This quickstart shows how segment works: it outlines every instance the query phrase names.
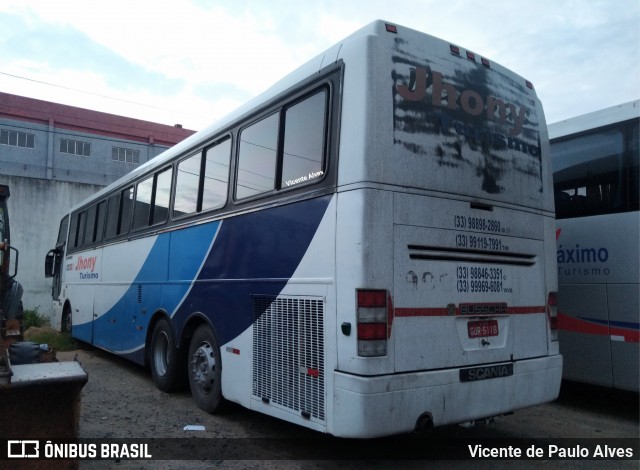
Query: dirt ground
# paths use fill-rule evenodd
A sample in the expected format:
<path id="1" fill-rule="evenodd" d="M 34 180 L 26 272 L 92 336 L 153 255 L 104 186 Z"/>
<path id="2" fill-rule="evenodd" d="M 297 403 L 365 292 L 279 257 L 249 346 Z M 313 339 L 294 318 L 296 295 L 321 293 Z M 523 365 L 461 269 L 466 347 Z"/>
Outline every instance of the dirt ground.
<path id="1" fill-rule="evenodd" d="M 167 394 L 155 388 L 148 370 L 102 351 L 88 347 L 74 352 L 60 352 L 56 355 L 60 361 L 77 359 L 88 373 L 89 379 L 82 391 L 79 437 L 89 439 L 112 438 L 136 439 L 157 438 L 180 438 L 193 453 L 194 460 L 117 460 L 81 461 L 80 469 L 134 468 L 175 469 L 222 468 L 242 469 L 267 468 L 330 468 L 351 469 L 362 468 L 362 462 L 307 459 L 296 452 L 297 442 L 313 441 L 325 437 L 319 433 L 230 404 L 222 414 L 210 415 L 200 410 L 191 399 L 189 391 Z M 638 395 L 564 384 L 560 399 L 553 403 L 530 408 L 499 419 L 488 428 L 471 430 L 460 427 L 437 429 L 425 437 L 425 445 L 430 445 L 437 439 L 464 437 L 531 438 L 638 438 L 640 434 L 638 419 Z M 542 464 L 549 468 L 637 468 L 638 462 L 574 461 L 561 462 L 519 461 L 516 468 L 537 468 Z M 201 458 L 196 450 L 201 442 L 220 446 L 221 458 Z M 496 468 L 497 461 L 455 461 L 454 465 L 473 469 Z M 370 460 L 366 466 L 377 468 L 397 468 L 399 462 Z M 275 442 L 275 447 L 266 449 L 263 459 L 256 458 L 255 442 L 267 447 Z M 328 441 L 319 441 L 327 448 L 343 445 L 344 441 L 327 436 Z M 426 461 L 404 461 L 401 468 L 424 468 Z M 368 444 L 373 452 L 380 446 L 391 445 L 396 441 L 376 440 Z M 450 468 L 452 462 L 434 461 L 428 463 L 430 468 Z M 197 431 L 185 430 L 188 425 L 202 426 L 204 430 Z M 199 442 L 200 438 L 218 438 Z"/>

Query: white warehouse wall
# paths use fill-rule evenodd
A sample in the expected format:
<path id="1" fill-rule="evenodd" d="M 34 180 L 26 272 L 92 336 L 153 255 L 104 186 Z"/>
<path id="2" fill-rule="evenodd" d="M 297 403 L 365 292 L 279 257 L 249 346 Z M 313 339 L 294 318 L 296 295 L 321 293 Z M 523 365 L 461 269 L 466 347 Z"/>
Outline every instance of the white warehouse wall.
<path id="1" fill-rule="evenodd" d="M 15 176 L 0 175 L 0 184 L 8 185 L 10 189 L 10 196 L 8 200 L 9 219 L 11 234 L 11 245 L 19 251 L 18 270 L 17 279 L 24 287 L 23 304 L 25 309 L 38 308 L 39 313 L 49 316 L 52 312 L 51 280 L 44 277 L 44 263 L 47 252 L 55 246 L 60 220 L 71 207 L 104 187 L 102 186 L 79 183 L 64 182 Z"/>

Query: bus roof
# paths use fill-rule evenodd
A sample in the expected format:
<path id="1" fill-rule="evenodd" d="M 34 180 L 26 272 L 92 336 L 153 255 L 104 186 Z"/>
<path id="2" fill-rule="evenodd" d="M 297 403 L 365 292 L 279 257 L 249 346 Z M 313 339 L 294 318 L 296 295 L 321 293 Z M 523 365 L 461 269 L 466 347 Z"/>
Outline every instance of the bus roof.
<path id="1" fill-rule="evenodd" d="M 549 139 L 558 138 L 584 131 L 597 128 L 631 119 L 640 117 L 640 100 L 636 100 L 585 114 L 554 123 L 548 125 Z"/>
<path id="2" fill-rule="evenodd" d="M 125 186 L 139 177 L 170 162 L 176 157 L 199 147 L 217 136 L 222 137 L 226 129 L 232 128 L 235 124 L 251 114 L 258 111 L 257 108 L 265 104 L 291 89 L 295 85 L 312 76 L 319 73 L 325 68 L 336 63 L 348 54 L 349 44 L 363 37 L 380 35 L 391 32 L 399 34 L 413 30 L 382 20 L 376 20 L 366 25 L 353 33 L 288 74 L 263 92 L 227 115 L 192 135 L 148 161 L 139 166 L 127 174 L 73 207 L 72 211 L 84 206 L 109 194 L 114 188 Z M 503 74 L 508 74 L 515 78 L 520 76 L 496 63 L 492 63 L 491 68 Z M 419 34 L 430 37 L 442 42 L 446 41 L 418 31 Z M 531 86 L 533 95 L 535 90 Z"/>

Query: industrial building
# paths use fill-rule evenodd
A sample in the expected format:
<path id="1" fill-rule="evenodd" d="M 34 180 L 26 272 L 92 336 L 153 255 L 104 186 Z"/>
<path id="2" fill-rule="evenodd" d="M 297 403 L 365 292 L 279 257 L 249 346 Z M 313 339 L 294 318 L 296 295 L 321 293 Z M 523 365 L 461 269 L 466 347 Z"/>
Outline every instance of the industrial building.
<path id="1" fill-rule="evenodd" d="M 19 250 L 18 279 L 24 287 L 24 309 L 36 309 L 47 316 L 51 311 L 51 280 L 44 277 L 44 261 L 47 251 L 54 247 L 60 219 L 72 206 L 194 133 L 178 125 L 172 126 L 14 95 L 0 92 L 0 183 L 10 186 L 9 210 L 12 246 Z"/>

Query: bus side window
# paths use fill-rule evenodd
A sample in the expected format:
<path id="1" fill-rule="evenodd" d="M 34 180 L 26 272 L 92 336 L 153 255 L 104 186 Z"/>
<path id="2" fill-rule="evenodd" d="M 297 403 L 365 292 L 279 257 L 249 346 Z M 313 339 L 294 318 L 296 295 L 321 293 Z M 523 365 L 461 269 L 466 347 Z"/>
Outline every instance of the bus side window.
<path id="1" fill-rule="evenodd" d="M 281 186 L 284 189 L 302 183 L 306 183 L 322 177 L 325 135 L 327 91 L 321 91 L 286 110 L 285 127 L 285 135 L 283 155 Z"/>
<path id="2" fill-rule="evenodd" d="M 570 194 L 566 191 L 555 189 L 555 203 L 556 217 L 560 219 L 565 218 L 570 212 L 571 202 L 571 198 Z"/>
<path id="3" fill-rule="evenodd" d="M 133 213 L 133 219 L 132 226 L 133 230 L 139 229 L 149 225 L 153 186 L 153 175 L 138 183 L 135 198 Z"/>
<path id="4" fill-rule="evenodd" d="M 107 204 L 106 201 L 101 201 L 97 206 L 95 239 L 93 240 L 98 243 L 102 241 L 103 239 L 105 223 L 106 215 L 106 208 Z"/>
<path id="5" fill-rule="evenodd" d="M 208 149 L 205 156 L 205 166 L 202 197 L 202 211 L 219 208 L 225 205 L 227 198 L 229 174 L 229 164 L 231 148 L 231 139 L 226 140 Z"/>
<path id="6" fill-rule="evenodd" d="M 111 196 L 108 200 L 107 214 L 105 234 L 105 239 L 109 239 L 117 236 L 118 232 L 118 223 L 120 208 L 120 193 Z"/>
<path id="7" fill-rule="evenodd" d="M 180 217 L 186 215 L 195 213 L 198 208 L 198 197 L 201 163 L 201 151 L 180 162 L 177 166 L 177 172 L 174 201 L 173 210 L 173 217 Z"/>
<path id="8" fill-rule="evenodd" d="M 155 186 L 153 198 L 153 205 L 151 217 L 151 225 L 165 223 L 168 217 L 173 168 L 170 167 L 156 174 L 155 179 Z"/>
<path id="9" fill-rule="evenodd" d="M 133 206 L 134 200 L 134 190 L 133 186 L 122 191 L 121 196 L 121 208 L 119 221 L 118 226 L 118 235 L 125 234 L 129 232 L 129 228 Z"/>
<path id="10" fill-rule="evenodd" d="M 56 247 L 59 247 L 65 244 L 67 239 L 67 233 L 69 220 L 69 216 L 67 214 L 61 221 L 58 234 L 56 245 Z"/>
<path id="11" fill-rule="evenodd" d="M 81 247 L 83 243 L 85 235 L 86 211 L 81 212 L 73 214 L 71 220 L 70 242 L 69 246 L 71 249 Z"/>
<path id="12" fill-rule="evenodd" d="M 71 249 L 76 247 L 77 246 L 76 239 L 77 241 L 78 219 L 79 218 L 77 213 L 76 213 L 72 215 L 70 224 L 69 241 L 69 248 Z"/>
<path id="13" fill-rule="evenodd" d="M 87 210 L 87 229 L 85 230 L 84 241 L 85 246 L 88 245 L 92 245 L 98 241 L 98 231 L 99 229 L 98 224 L 100 215 L 99 208 L 99 204 L 95 204 Z"/>
<path id="14" fill-rule="evenodd" d="M 75 247 L 79 247 L 84 244 L 85 232 L 86 223 L 87 217 L 87 213 L 88 212 L 84 211 L 79 214 L 78 231 L 78 233 Z"/>
<path id="15" fill-rule="evenodd" d="M 172 176 L 172 168 L 169 167 L 146 179 L 138 183 L 136 193 L 134 205 L 132 226 L 133 230 L 140 229 L 148 226 L 162 223 L 167 220 L 169 206 Z"/>
<path id="16" fill-rule="evenodd" d="M 91 245 L 91 244 L 95 243 L 96 218 L 97 212 L 97 205 L 92 205 L 87 211 L 86 226 L 85 230 L 83 246 Z"/>
<path id="17" fill-rule="evenodd" d="M 128 233 L 133 203 L 134 186 L 124 190 L 117 194 L 112 195 L 108 200 L 106 229 L 105 232 L 105 239 L 109 239 L 124 234 Z"/>
<path id="18" fill-rule="evenodd" d="M 554 176 L 556 215 L 558 219 L 590 216 L 599 214 L 625 211 L 624 191 L 622 179 L 624 173 L 623 152 L 623 133 L 618 130 L 606 130 L 553 143 L 554 163 L 557 167 Z M 571 197 L 567 200 L 566 195 Z"/>
<path id="19" fill-rule="evenodd" d="M 242 130 L 240 134 L 240 145 L 238 155 L 238 165 L 236 185 L 236 199 L 242 199 L 268 192 L 275 189 L 275 181 L 279 117 L 277 112 L 257 122 Z"/>

